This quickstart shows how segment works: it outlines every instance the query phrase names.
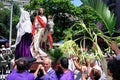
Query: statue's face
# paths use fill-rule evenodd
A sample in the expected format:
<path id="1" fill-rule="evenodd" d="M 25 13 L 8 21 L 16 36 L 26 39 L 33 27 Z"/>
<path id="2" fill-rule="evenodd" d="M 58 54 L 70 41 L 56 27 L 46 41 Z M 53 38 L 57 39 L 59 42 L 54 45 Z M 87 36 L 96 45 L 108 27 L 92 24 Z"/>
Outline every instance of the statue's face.
<path id="1" fill-rule="evenodd" d="M 44 9 L 42 8 L 39 9 L 40 14 L 43 14 L 44 13 Z"/>

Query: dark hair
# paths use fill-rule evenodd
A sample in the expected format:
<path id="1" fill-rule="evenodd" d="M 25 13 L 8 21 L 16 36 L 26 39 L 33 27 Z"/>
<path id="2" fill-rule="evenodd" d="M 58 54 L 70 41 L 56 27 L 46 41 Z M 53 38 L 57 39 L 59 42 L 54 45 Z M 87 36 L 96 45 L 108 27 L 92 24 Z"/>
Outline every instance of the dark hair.
<path id="1" fill-rule="evenodd" d="M 27 69 L 28 62 L 26 58 L 20 58 L 16 61 L 17 69 L 18 71 L 22 71 Z"/>
<path id="2" fill-rule="evenodd" d="M 68 58 L 64 57 L 62 57 L 60 61 L 60 63 L 62 67 L 67 69 L 69 64 L 68 62 Z"/>
<path id="3" fill-rule="evenodd" d="M 113 75 L 112 74 L 113 80 L 120 80 L 120 60 L 114 59 L 113 60 L 109 60 L 108 65 L 107 63 L 107 67 Z"/>
<path id="4" fill-rule="evenodd" d="M 93 74 L 94 78 L 94 80 L 99 80 L 99 79 L 101 76 L 101 72 L 98 70 L 93 68 L 91 72 Z"/>
<path id="5" fill-rule="evenodd" d="M 45 12 L 45 9 L 43 8 L 39 8 L 38 11 L 38 15 L 42 14 L 40 13 L 40 9 L 43 9 L 43 12 Z"/>

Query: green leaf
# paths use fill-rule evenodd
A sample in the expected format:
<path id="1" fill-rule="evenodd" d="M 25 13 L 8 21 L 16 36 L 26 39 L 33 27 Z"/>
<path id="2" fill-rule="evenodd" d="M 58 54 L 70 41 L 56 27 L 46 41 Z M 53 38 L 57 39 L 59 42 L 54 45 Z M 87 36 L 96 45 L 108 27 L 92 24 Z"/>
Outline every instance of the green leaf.
<path id="1" fill-rule="evenodd" d="M 88 6 L 91 7 L 102 20 L 105 25 L 105 26 L 107 29 L 111 37 L 114 31 L 115 24 L 116 20 L 116 18 L 112 12 L 110 12 L 110 11 L 106 5 L 107 4 L 105 4 L 100 0 L 80 0 L 84 3 L 83 4 Z"/>
<path id="2" fill-rule="evenodd" d="M 57 48 L 53 49 L 50 49 L 48 53 L 48 54 L 50 57 L 54 62 L 58 62 L 61 57 L 63 56 L 63 51 L 62 53 L 61 49 Z"/>

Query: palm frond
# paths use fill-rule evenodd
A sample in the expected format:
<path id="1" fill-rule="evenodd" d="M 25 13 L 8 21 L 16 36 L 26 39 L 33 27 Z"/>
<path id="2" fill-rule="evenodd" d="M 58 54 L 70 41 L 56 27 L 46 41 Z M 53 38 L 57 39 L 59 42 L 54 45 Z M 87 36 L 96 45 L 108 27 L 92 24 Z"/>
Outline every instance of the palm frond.
<path id="1" fill-rule="evenodd" d="M 54 62 L 58 62 L 60 58 L 64 56 L 63 51 L 62 53 L 61 49 L 57 48 L 53 49 L 50 49 L 48 53 L 48 54 L 50 57 Z"/>
<path id="2" fill-rule="evenodd" d="M 116 20 L 115 15 L 111 12 L 110 11 L 106 4 L 105 4 L 100 0 L 80 0 L 84 3 L 83 4 L 88 6 L 92 8 L 102 20 L 105 25 L 105 26 L 111 36 L 114 32 L 114 29 Z"/>

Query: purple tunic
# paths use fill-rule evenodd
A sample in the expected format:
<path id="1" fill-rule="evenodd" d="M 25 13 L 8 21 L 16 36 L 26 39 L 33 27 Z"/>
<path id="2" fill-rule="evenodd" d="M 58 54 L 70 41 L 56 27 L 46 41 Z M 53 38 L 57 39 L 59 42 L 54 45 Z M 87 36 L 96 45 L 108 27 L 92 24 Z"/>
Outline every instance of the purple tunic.
<path id="1" fill-rule="evenodd" d="M 61 75 L 59 80 L 74 80 L 74 73 L 70 70 L 69 70 L 65 73 L 64 73 Z"/>
<path id="2" fill-rule="evenodd" d="M 20 43 L 16 46 L 15 53 L 15 58 L 17 59 L 21 57 L 26 57 L 31 58 L 32 56 L 31 57 L 30 47 L 32 40 L 32 34 L 30 33 L 25 33 L 22 37 Z"/>
<path id="3" fill-rule="evenodd" d="M 15 70 L 14 70 L 9 74 L 8 75 L 6 79 L 7 80 L 34 80 L 34 74 L 32 73 L 27 72 L 29 71 L 22 72 L 24 73 L 19 73 Z"/>
<path id="4" fill-rule="evenodd" d="M 41 77 L 40 78 L 39 80 L 58 80 L 57 76 L 55 72 L 55 70 L 51 69 L 51 70 Z"/>

